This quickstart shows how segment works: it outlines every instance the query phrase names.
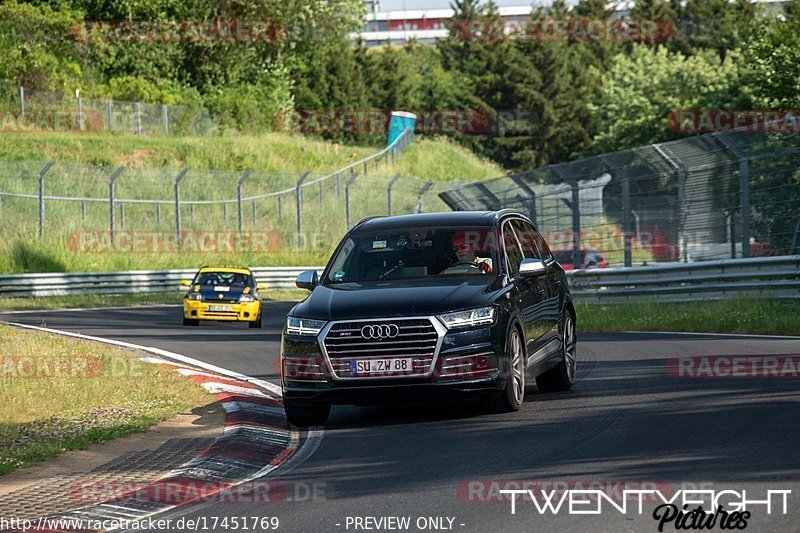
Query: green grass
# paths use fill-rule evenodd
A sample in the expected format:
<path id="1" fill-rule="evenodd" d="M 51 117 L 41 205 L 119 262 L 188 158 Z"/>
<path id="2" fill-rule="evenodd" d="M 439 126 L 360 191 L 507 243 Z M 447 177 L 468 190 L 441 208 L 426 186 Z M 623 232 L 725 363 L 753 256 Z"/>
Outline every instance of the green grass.
<path id="1" fill-rule="evenodd" d="M 145 136 L 102 133 L 48 132 L 32 132 L 0 135 L 0 160 L 54 161 L 105 166 L 123 166 L 135 168 L 161 168 L 180 169 L 186 167 L 197 169 L 299 173 L 304 172 L 331 172 L 377 152 L 383 146 L 362 146 L 344 145 L 287 133 L 267 133 L 256 135 L 233 134 L 210 137 Z M 479 158 L 468 150 L 444 138 L 426 139 L 418 136 L 415 144 L 392 171 L 419 178 L 443 181 L 484 179 L 503 175 L 502 169 L 492 162 Z"/>
<path id="2" fill-rule="evenodd" d="M 4 406 L 0 413 L 0 476 L 69 450 L 82 449 L 90 445 L 144 430 L 154 424 L 202 406 L 216 410 L 215 399 L 194 382 L 169 369 L 141 362 L 129 352 L 97 343 L 0 325 L 0 403 Z"/>
<path id="3" fill-rule="evenodd" d="M 153 305 L 178 305 L 182 304 L 183 293 L 166 292 L 123 294 L 115 295 L 79 295 L 27 298 L 0 298 L 0 311 L 43 310 L 82 308 L 126 307 Z M 260 292 L 263 299 L 274 301 L 299 301 L 309 294 L 306 290 L 293 288 L 285 289 L 280 288 Z"/>
<path id="4" fill-rule="evenodd" d="M 329 171 L 375 153 L 375 148 L 347 146 L 311 139 L 296 135 L 271 133 L 256 136 L 230 135 L 208 137 L 144 136 L 101 133 L 50 132 L 35 132 L 0 136 L 0 159 L 54 161 L 105 166 L 127 166 L 137 168 L 168 168 L 179 169 L 185 167 L 220 170 L 258 170 L 269 172 Z"/>
<path id="5" fill-rule="evenodd" d="M 176 305 L 181 303 L 182 295 L 171 292 L 156 292 L 152 293 L 122 294 L 116 295 L 79 295 L 25 298 L 0 298 L 0 311 L 39 310 L 44 310 L 78 308 L 95 308 L 106 307 L 156 305 Z"/>
<path id="6" fill-rule="evenodd" d="M 657 331 L 800 335 L 800 302 L 791 300 L 749 299 L 729 299 L 686 303 L 632 303 L 616 304 L 576 303 L 580 332 Z M 33 298 L 0 298 L 0 311 L 47 309 L 82 308 L 148 305 L 177 305 L 181 303 L 182 293 L 153 293 L 147 294 L 88 296 L 68 296 Z M 299 301 L 309 294 L 306 290 L 289 288 L 285 289 L 269 289 L 261 295 L 267 300 L 278 301 Z"/>
<path id="7" fill-rule="evenodd" d="M 800 300 L 748 299 L 727 299 L 720 300 L 679 303 L 623 303 L 615 304 L 577 303 L 578 331 L 585 332 L 654 331 L 732 333 L 788 335 L 800 335 Z"/>
<path id="8" fill-rule="evenodd" d="M 504 175 L 505 171 L 498 165 L 488 160 L 482 158 L 444 137 L 428 140 L 418 136 L 417 140 L 399 160 L 397 172 L 407 175 L 438 181 L 473 181 L 498 177 Z"/>

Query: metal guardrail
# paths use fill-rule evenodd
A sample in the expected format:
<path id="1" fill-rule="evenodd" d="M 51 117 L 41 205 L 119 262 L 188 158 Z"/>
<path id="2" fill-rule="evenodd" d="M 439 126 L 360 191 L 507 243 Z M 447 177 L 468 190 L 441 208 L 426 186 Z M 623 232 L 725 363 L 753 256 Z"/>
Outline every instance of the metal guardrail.
<path id="1" fill-rule="evenodd" d="M 142 293 L 153 292 L 177 291 L 182 289 L 180 283 L 183 279 L 191 281 L 198 269 L 182 269 L 180 270 L 148 271 L 127 271 L 100 273 L 48 273 L 0 275 L 0 297 L 40 297 L 70 295 Z M 272 288 L 282 288 L 295 287 L 295 279 L 300 272 L 313 268 L 320 270 L 323 267 L 260 267 L 252 269 L 257 282 L 266 283 Z"/>
<path id="2" fill-rule="evenodd" d="M 691 301 L 737 297 L 800 298 L 800 255 L 701 262 L 697 263 L 571 271 L 567 272 L 573 296 L 579 301 L 608 303 L 636 301 Z M 180 290 L 180 280 L 191 280 L 197 269 L 179 270 L 110 272 L 106 273 L 49 273 L 0 275 L 0 297 L 36 297 L 79 294 L 118 294 Z M 321 271 L 323 267 L 259 267 L 252 269 L 256 279 L 274 288 L 293 288 L 296 276 L 301 272 L 311 268 Z"/>
<path id="3" fill-rule="evenodd" d="M 597 269 L 567 272 L 573 296 L 579 301 L 605 303 L 643 301 L 693 301 L 739 297 L 800 298 L 800 255 L 725 260 L 626 268 Z"/>

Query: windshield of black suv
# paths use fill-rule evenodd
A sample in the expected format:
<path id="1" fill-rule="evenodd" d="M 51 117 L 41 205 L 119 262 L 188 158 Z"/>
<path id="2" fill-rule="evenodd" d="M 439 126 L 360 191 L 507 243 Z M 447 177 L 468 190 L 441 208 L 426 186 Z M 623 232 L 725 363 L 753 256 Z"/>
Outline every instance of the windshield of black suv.
<path id="1" fill-rule="evenodd" d="M 334 258 L 324 283 L 329 284 L 415 278 L 427 278 L 453 276 L 495 276 L 499 259 L 497 233 L 490 228 L 434 227 L 390 230 L 383 232 L 366 232 L 349 236 L 345 241 Z"/>

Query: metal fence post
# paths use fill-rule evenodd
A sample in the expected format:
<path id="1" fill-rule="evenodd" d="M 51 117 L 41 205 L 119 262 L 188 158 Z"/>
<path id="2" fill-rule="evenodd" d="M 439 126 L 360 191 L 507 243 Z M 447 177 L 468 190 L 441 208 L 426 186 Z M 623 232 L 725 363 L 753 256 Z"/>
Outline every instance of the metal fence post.
<path id="1" fill-rule="evenodd" d="M 20 85 L 19 89 L 20 99 L 20 112 L 21 110 L 20 118 L 24 118 L 25 116 L 25 96 L 24 87 Z"/>
<path id="2" fill-rule="evenodd" d="M 115 182 L 118 177 L 123 171 L 125 167 L 117 167 L 109 178 L 109 224 L 110 240 L 112 245 L 114 244 L 115 234 Z"/>
<path id="3" fill-rule="evenodd" d="M 45 175 L 55 163 L 54 161 L 48 163 L 39 171 L 38 178 L 38 196 L 39 218 L 39 229 L 38 233 L 40 239 L 44 234 L 45 212 L 44 198 L 44 179 Z"/>
<path id="4" fill-rule="evenodd" d="M 571 190 L 571 201 L 561 199 L 570 207 L 572 214 L 572 224 L 573 264 L 577 270 L 582 266 L 582 255 L 580 247 L 580 233 L 581 229 L 580 208 L 580 200 L 579 185 L 577 179 L 571 178 L 562 168 L 557 165 L 553 165 L 548 167 L 559 176 L 562 180 L 570 186 Z M 557 203 L 557 217 L 559 216 Z M 560 228 L 560 218 L 559 220 L 559 230 Z"/>
<path id="5" fill-rule="evenodd" d="M 311 172 L 303 173 L 296 184 L 296 214 L 297 218 L 296 225 L 298 242 L 298 246 L 302 246 L 302 203 L 303 199 L 302 190 L 302 183 L 307 179 Z"/>
<path id="6" fill-rule="evenodd" d="M 112 99 L 106 99 L 106 127 L 107 131 L 112 131 Z"/>
<path id="7" fill-rule="evenodd" d="M 174 181 L 174 191 L 176 222 L 176 232 L 179 246 L 182 240 L 182 235 L 180 205 L 180 182 L 188 172 L 190 168 L 183 168 Z"/>
<path id="8" fill-rule="evenodd" d="M 740 195 L 741 227 L 742 257 L 746 258 L 750 258 L 750 201 L 749 197 L 750 187 L 749 158 L 745 157 L 740 160 Z"/>
<path id="9" fill-rule="evenodd" d="M 631 215 L 630 192 L 630 179 L 627 174 L 622 176 L 622 191 L 623 227 L 624 249 L 624 266 L 628 267 L 632 266 L 631 233 Z"/>
<path id="10" fill-rule="evenodd" d="M 256 199 L 251 200 L 251 214 L 252 224 L 255 230 L 257 217 Z"/>
<path id="11" fill-rule="evenodd" d="M 136 132 L 136 136 L 141 136 L 142 132 L 141 115 L 141 106 L 140 102 L 136 102 L 135 105 Z"/>
<path id="12" fill-rule="evenodd" d="M 676 171 L 678 182 L 678 199 L 677 203 L 678 223 L 678 236 L 679 260 L 683 262 L 688 262 L 688 243 L 685 235 L 686 217 L 686 188 L 687 172 L 685 164 L 667 147 L 656 143 L 653 147 L 657 154 L 670 164 Z"/>
<path id="13" fill-rule="evenodd" d="M 525 193 L 527 197 L 526 203 L 528 204 L 529 210 L 529 215 L 532 222 L 536 223 L 536 207 L 535 203 L 536 197 L 535 191 L 524 181 L 520 175 L 511 175 L 510 177 L 517 187 Z"/>
<path id="14" fill-rule="evenodd" d="M 167 105 L 163 104 L 161 105 L 162 119 L 162 123 L 164 135 L 169 133 L 169 126 L 168 109 Z"/>
<path id="15" fill-rule="evenodd" d="M 243 220 L 242 197 L 242 188 L 245 181 L 249 176 L 251 172 L 248 170 L 243 173 L 237 182 L 237 200 L 238 222 L 238 231 L 241 233 L 243 230 Z"/>
<path id="16" fill-rule="evenodd" d="M 280 195 L 277 195 L 277 203 L 278 221 L 281 222 L 282 220 L 282 194 L 278 194 Z"/>
<path id="17" fill-rule="evenodd" d="M 741 225 L 741 231 L 742 258 L 750 258 L 750 201 L 749 197 L 750 187 L 749 158 L 746 152 L 734 142 L 733 142 L 725 135 L 718 132 L 711 135 L 738 158 L 739 164 L 739 182 Z"/>
<path id="18" fill-rule="evenodd" d="M 322 181 L 321 181 L 319 182 L 318 183 L 318 189 L 319 201 L 319 205 L 321 206 L 323 202 L 323 190 Z"/>
<path id="19" fill-rule="evenodd" d="M 350 229 L 351 225 L 350 224 L 350 188 L 353 183 L 357 177 L 357 175 L 354 170 L 351 169 L 351 176 L 345 184 L 345 199 L 346 231 Z"/>
<path id="20" fill-rule="evenodd" d="M 82 99 L 80 96 L 79 90 L 76 90 L 77 107 L 79 127 L 80 131 L 84 130 L 84 121 L 82 105 Z"/>
<path id="21" fill-rule="evenodd" d="M 433 185 L 433 181 L 430 181 L 424 185 L 418 192 L 417 198 L 416 213 L 423 213 L 423 197 L 426 191 L 430 189 Z"/>
<path id="22" fill-rule="evenodd" d="M 87 202 L 83 201 L 81 203 L 81 217 L 82 223 L 85 223 L 86 217 L 86 203 Z"/>
<path id="23" fill-rule="evenodd" d="M 157 229 L 160 229 L 161 219 L 161 204 L 157 202 L 156 207 L 156 221 Z"/>
<path id="24" fill-rule="evenodd" d="M 580 268 L 582 265 L 582 254 L 580 248 L 580 235 L 581 227 L 579 186 L 577 180 L 572 180 L 570 184 L 572 191 L 572 202 L 571 200 L 572 216 L 573 246 L 573 264 L 576 268 Z"/>
<path id="25" fill-rule="evenodd" d="M 340 175 L 338 174 L 336 174 L 336 195 L 338 200 L 340 197 L 341 188 L 340 185 Z"/>
<path id="26" fill-rule="evenodd" d="M 789 255 L 794 255 L 796 249 L 798 245 L 798 237 L 800 234 L 800 216 L 798 216 L 793 235 L 791 247 L 789 250 Z"/>
<path id="27" fill-rule="evenodd" d="M 613 160 L 605 155 L 601 155 L 599 159 L 613 172 L 613 176 L 622 180 L 622 202 L 623 236 L 624 266 L 628 267 L 632 266 L 632 236 L 633 230 L 631 226 L 631 222 L 632 210 L 630 200 L 630 177 L 625 171 L 615 164 Z M 639 237 L 637 230 L 637 240 Z"/>
<path id="28" fill-rule="evenodd" d="M 193 203 L 191 204 L 190 205 L 190 222 L 193 226 L 195 219 L 195 204 Z"/>
<path id="29" fill-rule="evenodd" d="M 228 206 L 227 202 L 225 202 L 221 205 L 223 205 L 223 223 L 225 227 L 227 227 L 228 219 Z"/>
<path id="30" fill-rule="evenodd" d="M 387 212 L 388 216 L 392 216 L 392 189 L 395 183 L 401 178 L 401 174 L 396 174 L 390 181 L 387 187 Z"/>
<path id="31" fill-rule="evenodd" d="M 124 202 L 122 202 L 118 205 L 120 205 L 120 226 L 123 231 L 125 228 L 125 206 Z"/>

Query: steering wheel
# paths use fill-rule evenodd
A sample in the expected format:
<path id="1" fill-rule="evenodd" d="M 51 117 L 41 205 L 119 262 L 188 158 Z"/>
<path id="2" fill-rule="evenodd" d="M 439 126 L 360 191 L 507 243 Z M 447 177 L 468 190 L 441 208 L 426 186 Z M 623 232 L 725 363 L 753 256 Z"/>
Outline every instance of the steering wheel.
<path id="1" fill-rule="evenodd" d="M 458 261 L 441 272 L 440 274 L 455 273 L 464 272 L 468 272 L 473 269 L 480 271 L 480 269 L 475 261 L 463 260 L 462 261 Z"/>

